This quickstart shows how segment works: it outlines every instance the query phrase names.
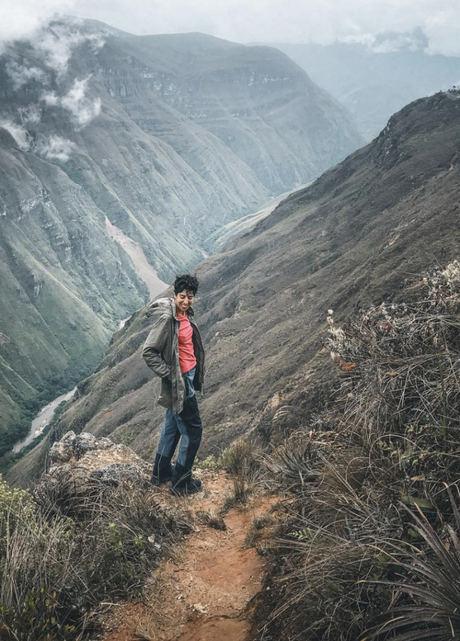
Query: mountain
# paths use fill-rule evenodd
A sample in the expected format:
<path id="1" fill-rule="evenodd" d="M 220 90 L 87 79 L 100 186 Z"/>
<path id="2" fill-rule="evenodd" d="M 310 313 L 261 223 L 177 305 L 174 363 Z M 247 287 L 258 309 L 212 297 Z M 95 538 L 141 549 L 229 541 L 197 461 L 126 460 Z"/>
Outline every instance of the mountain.
<path id="1" fill-rule="evenodd" d="M 196 267 L 201 283 L 196 311 L 207 348 L 208 374 L 202 409 L 205 433 L 200 453 L 203 457 L 228 445 L 234 438 L 251 432 L 265 443 L 276 443 L 287 433 L 304 426 L 321 406 L 333 381 L 332 363 L 321 342 L 327 328 L 326 318 L 332 311 L 339 322 L 363 308 L 397 298 L 402 286 L 414 282 L 433 267 L 459 257 L 460 92 L 448 92 L 414 102 L 392 117 L 377 139 L 322 175 L 315 183 L 289 197 L 250 231 Z M 78 397 L 60 418 L 56 433 L 85 430 L 132 446 L 140 455 L 151 459 L 164 411 L 154 405 L 159 385 L 141 359 L 140 349 L 150 327 L 144 308 L 118 333 L 96 372 L 79 385 Z M 22 470 L 33 476 L 38 470 L 38 453 L 25 458 Z M 18 483 L 22 472 L 13 468 L 10 479 Z"/>
<path id="2" fill-rule="evenodd" d="M 119 320 L 126 317 L 161 289 L 174 273 L 192 268 L 212 247 L 210 236 L 226 224 L 253 211 L 274 195 L 304 183 L 362 144 L 345 110 L 307 77 L 305 73 L 277 49 L 245 47 L 202 35 L 136 37 L 93 22 L 55 21 L 31 40 L 8 44 L 0 57 L 0 169 L 2 177 L 0 188 L 0 296 L 4 303 L 0 312 L 0 396 L 2 455 L 28 426 L 32 411 L 91 371 L 99 361 Z"/>
<path id="3" fill-rule="evenodd" d="M 284 52 L 305 70 L 313 80 L 330 93 L 348 109 L 366 140 L 371 140 L 383 129 L 391 115 L 413 100 L 431 95 L 440 90 L 447 90 L 460 82 L 460 58 L 431 54 L 428 49 L 429 43 L 424 34 L 419 28 L 410 33 L 399 33 L 385 32 L 373 38 L 367 43 L 335 43 L 330 45 L 298 44 L 278 44 L 272 45 Z"/>

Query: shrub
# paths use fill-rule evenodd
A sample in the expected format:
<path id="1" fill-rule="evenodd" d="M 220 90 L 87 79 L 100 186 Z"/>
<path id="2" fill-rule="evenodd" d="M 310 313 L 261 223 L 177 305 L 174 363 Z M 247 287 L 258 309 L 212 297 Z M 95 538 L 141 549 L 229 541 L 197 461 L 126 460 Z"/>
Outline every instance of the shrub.
<path id="1" fill-rule="evenodd" d="M 77 477 L 67 474 L 65 467 L 56 477 L 46 477 L 33 494 L 9 488 L 5 481 L 0 482 L 0 608 L 2 616 L 0 639 L 6 641 L 69 640 L 85 638 L 96 623 L 95 612 L 100 601 L 127 597 L 140 592 L 145 579 L 189 525 L 159 506 L 156 495 L 152 490 L 125 483 L 113 486 L 94 479 L 79 485 Z"/>
<path id="2" fill-rule="evenodd" d="M 454 538 L 460 535 L 460 522 L 454 518 L 456 508 L 444 490 L 457 484 L 460 458 L 460 264 L 455 262 L 406 290 L 404 302 L 381 303 L 337 326 L 330 313 L 328 335 L 325 344 L 337 366 L 340 383 L 335 402 L 266 458 L 266 465 L 276 485 L 291 492 L 285 506 L 285 519 L 271 557 L 272 571 L 267 579 L 265 597 L 259 608 L 260 636 L 263 640 L 355 641 L 369 636 L 379 620 L 382 640 L 401 633 L 401 639 L 446 639 L 458 634 L 456 617 L 449 617 L 459 603 L 452 594 L 452 608 L 441 610 L 440 592 L 435 585 L 445 571 L 441 563 L 454 562 L 460 552 Z M 402 621 L 381 628 L 384 622 L 400 616 Z M 417 615 L 421 618 L 419 628 L 414 627 Z M 439 617 L 427 622 L 437 610 Z"/>

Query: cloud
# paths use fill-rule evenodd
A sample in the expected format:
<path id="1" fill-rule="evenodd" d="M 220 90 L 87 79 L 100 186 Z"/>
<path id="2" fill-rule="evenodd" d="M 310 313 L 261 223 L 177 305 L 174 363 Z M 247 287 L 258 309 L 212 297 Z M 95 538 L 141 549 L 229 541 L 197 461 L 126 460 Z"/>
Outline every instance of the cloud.
<path id="1" fill-rule="evenodd" d="M 22 107 L 18 108 L 18 113 L 20 119 L 23 124 L 37 124 L 40 122 L 42 113 L 40 107 L 35 104 L 31 104 L 26 107 Z"/>
<path id="2" fill-rule="evenodd" d="M 60 75 L 64 75 L 66 73 L 70 59 L 74 50 L 78 47 L 85 43 L 89 43 L 94 53 L 106 43 L 101 34 L 94 34 L 82 33 L 80 29 L 80 21 L 74 20 L 67 20 L 64 24 L 55 23 L 39 31 L 33 39 L 32 43 L 36 51 L 43 56 L 44 64 L 55 71 Z"/>
<path id="3" fill-rule="evenodd" d="M 358 36 L 350 36 L 343 38 L 343 42 L 350 44 L 361 44 L 366 46 L 375 53 L 392 53 L 404 50 L 413 52 L 418 51 L 427 51 L 429 48 L 429 40 L 421 28 L 416 28 L 412 31 L 403 33 L 393 32 L 385 32 L 374 35 L 372 34 L 362 34 Z"/>
<path id="4" fill-rule="evenodd" d="M 56 106 L 59 104 L 59 100 L 60 100 L 56 93 L 57 92 L 50 92 L 42 94 L 41 100 L 44 101 L 47 106 Z"/>
<path id="5" fill-rule="evenodd" d="M 71 11 L 75 4 L 75 0 L 41 0 L 38 2 L 35 0 L 1 0 L 0 5 L 0 43 L 5 43 L 17 39 L 28 38 L 38 29 L 42 26 L 48 23 L 56 12 L 62 12 Z"/>
<path id="6" fill-rule="evenodd" d="M 81 80 L 76 79 L 71 89 L 60 101 L 61 107 L 67 110 L 71 113 L 75 123 L 81 127 L 85 126 L 92 120 L 100 114 L 101 108 L 101 99 L 90 100 L 85 95 L 88 82 L 91 77 Z"/>
<path id="7" fill-rule="evenodd" d="M 8 119 L 0 120 L 0 128 L 6 129 L 13 137 L 16 143 L 21 150 L 25 151 L 29 151 L 31 147 L 30 137 L 27 131 L 21 126 L 14 123 Z"/>
<path id="8" fill-rule="evenodd" d="M 17 90 L 31 81 L 35 81 L 44 84 L 48 84 L 48 79 L 46 73 L 42 70 L 34 66 L 30 67 L 21 66 L 15 61 L 9 61 L 5 66 L 6 72 L 11 80 L 12 80 L 14 89 Z"/>
<path id="9" fill-rule="evenodd" d="M 75 143 L 69 140 L 56 135 L 53 135 L 48 138 L 40 138 L 37 142 L 35 149 L 36 153 L 48 160 L 58 160 L 62 162 L 67 162 L 70 158 L 71 153 L 76 147 Z"/>
<path id="10" fill-rule="evenodd" d="M 120 29 L 138 34 L 170 33 L 200 31 L 239 42 L 287 42 L 327 44 L 353 36 L 375 35 L 386 31 L 409 32 L 420 26 L 430 39 L 430 50 L 460 55 L 460 3 L 456 0 L 320 0 L 253 0 L 249 3 L 245 0 L 196 0 L 192 3 L 187 0 L 109 0 L 78 0 L 73 11 L 80 16 L 98 19 Z"/>
<path id="11" fill-rule="evenodd" d="M 106 38 L 100 33 L 84 33 L 83 22 L 80 18 L 65 16 L 67 17 L 48 16 L 47 20 L 41 16 L 25 21 L 24 29 L 16 28 L 16 18 L 22 15 L 24 0 L 18 0 L 17 4 L 19 8 L 13 10 L 12 15 L 6 21 L 6 25 L 0 26 L 0 45 L 3 45 L 3 50 L 7 49 L 7 43 L 13 40 L 22 38 L 27 40 L 44 66 L 54 71 L 61 76 L 67 72 L 68 65 L 74 51 L 83 44 L 88 44 L 94 53 L 104 46 Z M 14 88 L 18 89 L 31 80 L 40 81 L 44 83 L 48 81 L 45 71 L 35 66 L 29 67 L 19 65 L 15 60 L 7 64 L 7 72 L 14 84 Z M 0 20 L 3 12 L 3 0 L 0 4 Z M 72 5 L 73 2 L 64 0 L 64 4 Z M 58 8 L 60 3 L 56 1 L 53 6 Z M 6 0 L 7 4 L 12 0 Z M 24 3 L 28 5 L 28 0 Z"/>
<path id="12" fill-rule="evenodd" d="M 170 33 L 200 31 L 239 42 L 309 42 L 327 44 L 352 37 L 362 38 L 388 31 L 407 33 L 420 26 L 429 38 L 431 52 L 460 55 L 460 3 L 456 0 L 320 0 L 253 0 L 249 3 L 245 0 L 189 0 L 107 0 L 27 0 L 0 0 L 0 41 L 29 35 L 50 20 L 54 12 L 71 13 L 82 18 L 98 19 L 116 28 L 138 34 Z M 53 67 L 64 68 L 67 52 L 62 42 L 59 46 L 50 36 L 41 43 L 49 62 Z M 67 43 L 71 50 L 75 43 L 75 36 Z"/>
<path id="13" fill-rule="evenodd" d="M 43 94 L 42 99 L 47 106 L 58 106 L 70 112 L 75 125 L 79 128 L 83 128 L 85 126 L 100 114 L 102 103 L 100 97 L 93 100 L 86 97 L 87 86 L 91 76 L 81 80 L 75 79 L 71 88 L 67 94 L 62 97 L 57 96 L 56 92 L 50 92 Z"/>

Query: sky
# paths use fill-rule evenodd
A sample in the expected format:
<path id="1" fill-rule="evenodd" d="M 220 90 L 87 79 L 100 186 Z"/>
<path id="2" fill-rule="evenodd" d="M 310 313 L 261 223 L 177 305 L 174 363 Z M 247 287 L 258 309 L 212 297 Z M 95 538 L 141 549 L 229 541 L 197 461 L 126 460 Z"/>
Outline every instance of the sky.
<path id="1" fill-rule="evenodd" d="M 429 39 L 431 52 L 460 56 L 460 0 L 208 0 L 109 0 L 0 0 L 0 41 L 6 41 L 20 37 L 26 37 L 56 13 L 64 13 L 84 18 L 98 19 L 114 27 L 136 34 L 174 33 L 198 31 L 243 43 L 265 42 L 309 43 L 328 44 L 336 40 L 370 41 L 375 34 L 388 30 L 402 32 L 421 27 Z"/>

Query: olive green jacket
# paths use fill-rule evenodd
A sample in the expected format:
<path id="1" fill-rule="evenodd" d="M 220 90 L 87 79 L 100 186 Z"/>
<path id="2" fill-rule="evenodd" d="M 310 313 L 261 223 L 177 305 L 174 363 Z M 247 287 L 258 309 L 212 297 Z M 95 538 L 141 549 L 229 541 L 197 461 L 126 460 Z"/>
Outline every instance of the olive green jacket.
<path id="1" fill-rule="evenodd" d="M 162 379 L 161 388 L 158 404 L 171 409 L 176 414 L 180 413 L 183 408 L 185 389 L 179 362 L 179 350 L 178 335 L 180 322 L 177 318 L 174 299 L 162 298 L 151 303 L 148 307 L 146 313 L 153 321 L 152 327 L 143 347 L 142 355 L 146 363 L 154 373 Z M 203 391 L 205 356 L 201 337 L 197 326 L 193 319 L 193 311 L 190 307 L 188 314 L 193 330 L 193 339 L 194 351 L 197 362 L 194 380 L 194 387 L 196 391 Z"/>

